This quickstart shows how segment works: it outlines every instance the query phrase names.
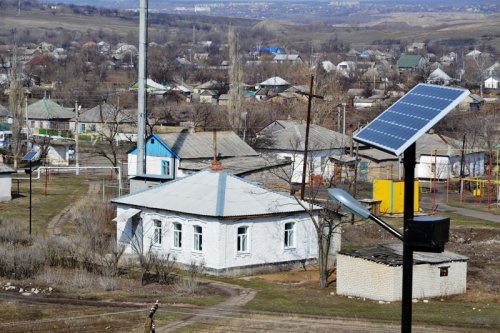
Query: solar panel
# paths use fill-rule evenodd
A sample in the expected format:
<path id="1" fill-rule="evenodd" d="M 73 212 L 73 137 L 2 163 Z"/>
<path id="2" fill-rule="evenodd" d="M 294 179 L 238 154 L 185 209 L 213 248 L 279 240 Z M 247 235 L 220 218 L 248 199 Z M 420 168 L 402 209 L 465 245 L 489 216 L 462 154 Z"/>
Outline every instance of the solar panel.
<path id="1" fill-rule="evenodd" d="M 36 151 L 30 151 L 21 159 L 24 161 L 32 161 L 37 159 L 38 157 L 38 152 Z"/>
<path id="2" fill-rule="evenodd" d="M 401 154 L 413 143 L 430 129 L 459 103 L 471 93 L 467 89 L 449 87 L 427 84 L 419 84 L 362 129 L 354 136 L 354 140 L 380 149 L 397 155 Z"/>

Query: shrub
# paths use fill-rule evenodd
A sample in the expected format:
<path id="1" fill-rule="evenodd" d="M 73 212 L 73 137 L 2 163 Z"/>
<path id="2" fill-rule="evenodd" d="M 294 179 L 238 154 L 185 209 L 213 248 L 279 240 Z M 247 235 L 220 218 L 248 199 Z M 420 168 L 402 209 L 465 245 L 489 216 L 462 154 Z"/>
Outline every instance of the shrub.
<path id="1" fill-rule="evenodd" d="M 16 247 L 7 245 L 7 246 L 0 246 L 0 275 L 2 276 L 20 279 L 33 277 L 45 266 L 45 254 L 42 248 L 37 246 L 23 247 Z"/>
<path id="2" fill-rule="evenodd" d="M 63 269 L 59 268 L 47 267 L 45 269 L 38 274 L 37 278 L 47 285 L 61 285 L 64 280 L 64 273 Z"/>
<path id="3" fill-rule="evenodd" d="M 117 289 L 117 283 L 116 278 L 109 276 L 103 276 L 99 277 L 99 284 L 102 289 L 106 291 L 112 291 Z"/>
<path id="4" fill-rule="evenodd" d="M 74 272 L 73 276 L 72 285 L 73 287 L 81 289 L 88 288 L 92 286 L 94 280 L 92 274 L 83 269 L 79 269 Z"/>
<path id="5" fill-rule="evenodd" d="M 31 244 L 31 237 L 26 231 L 21 229 L 17 223 L 13 221 L 0 220 L 0 243 L 7 243 L 15 245 L 22 245 L 26 246 Z"/>

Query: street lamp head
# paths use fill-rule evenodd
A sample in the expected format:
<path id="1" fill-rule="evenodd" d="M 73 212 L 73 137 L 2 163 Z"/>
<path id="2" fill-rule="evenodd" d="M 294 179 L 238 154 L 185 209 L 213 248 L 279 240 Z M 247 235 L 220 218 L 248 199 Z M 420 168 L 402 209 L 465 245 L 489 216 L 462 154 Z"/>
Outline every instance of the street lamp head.
<path id="1" fill-rule="evenodd" d="M 327 189 L 329 196 L 343 208 L 353 214 L 366 219 L 370 217 L 371 212 L 360 203 L 347 192 L 345 190 L 338 188 Z"/>

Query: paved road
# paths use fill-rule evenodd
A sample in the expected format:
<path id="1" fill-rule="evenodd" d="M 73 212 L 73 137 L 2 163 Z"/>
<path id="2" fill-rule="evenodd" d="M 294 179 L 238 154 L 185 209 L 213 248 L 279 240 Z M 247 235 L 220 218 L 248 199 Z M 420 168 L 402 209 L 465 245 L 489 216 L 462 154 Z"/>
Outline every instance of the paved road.
<path id="1" fill-rule="evenodd" d="M 437 193 L 436 202 L 437 204 L 436 211 L 451 212 L 461 215 L 493 222 L 500 223 L 500 215 L 493 214 L 488 212 L 472 209 L 463 208 L 450 206 L 445 203 L 446 201 L 445 194 L 439 192 Z M 421 197 L 420 204 L 421 207 L 427 210 L 433 210 L 432 196 L 424 196 L 426 197 Z"/>

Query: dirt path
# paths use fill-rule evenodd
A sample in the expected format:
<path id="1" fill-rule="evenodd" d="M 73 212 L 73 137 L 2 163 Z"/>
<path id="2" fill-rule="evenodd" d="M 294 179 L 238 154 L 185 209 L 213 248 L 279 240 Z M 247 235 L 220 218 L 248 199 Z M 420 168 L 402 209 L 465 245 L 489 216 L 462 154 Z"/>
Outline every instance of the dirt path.
<path id="1" fill-rule="evenodd" d="M 171 332 L 184 327 L 195 324 L 202 324 L 216 319 L 220 317 L 221 313 L 226 313 L 241 310 L 241 308 L 253 299 L 256 294 L 256 291 L 248 288 L 221 282 L 213 281 L 207 281 L 209 284 L 226 292 L 230 295 L 228 299 L 216 305 L 203 308 L 197 311 L 191 316 L 186 319 L 173 322 L 156 329 L 157 333 Z"/>
<path id="2" fill-rule="evenodd" d="M 65 223 L 69 218 L 80 202 L 82 202 L 89 196 L 94 196 L 98 194 L 100 189 L 99 184 L 95 182 L 90 182 L 88 190 L 87 195 L 81 198 L 76 202 L 66 207 L 49 222 L 47 229 L 47 236 L 63 236 L 63 228 Z"/>

